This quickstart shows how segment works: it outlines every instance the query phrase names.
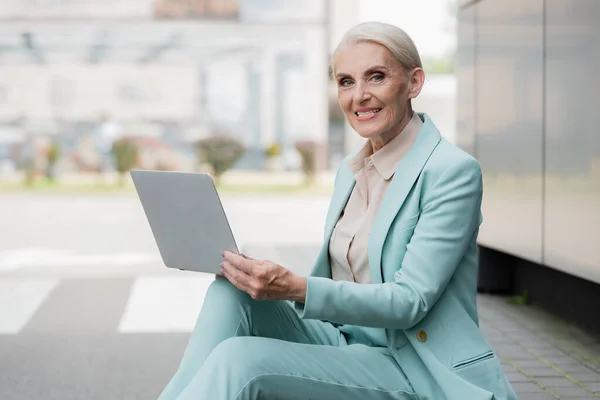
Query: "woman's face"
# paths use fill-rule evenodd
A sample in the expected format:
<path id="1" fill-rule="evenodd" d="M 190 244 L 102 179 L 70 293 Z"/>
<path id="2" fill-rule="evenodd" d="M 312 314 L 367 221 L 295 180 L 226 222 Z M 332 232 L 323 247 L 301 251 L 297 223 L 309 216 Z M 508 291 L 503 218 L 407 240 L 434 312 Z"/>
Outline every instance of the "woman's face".
<path id="1" fill-rule="evenodd" d="M 403 67 L 392 55 L 386 47 L 372 42 L 360 42 L 345 45 L 337 51 L 334 57 L 334 65 L 338 90 L 338 103 L 350 124 L 356 132 L 364 138 L 375 139 L 395 136 L 400 131 L 411 116 L 411 112 L 409 100 L 417 96 L 421 87 L 414 77 L 416 71 L 422 73 L 420 68 L 407 72 Z"/>

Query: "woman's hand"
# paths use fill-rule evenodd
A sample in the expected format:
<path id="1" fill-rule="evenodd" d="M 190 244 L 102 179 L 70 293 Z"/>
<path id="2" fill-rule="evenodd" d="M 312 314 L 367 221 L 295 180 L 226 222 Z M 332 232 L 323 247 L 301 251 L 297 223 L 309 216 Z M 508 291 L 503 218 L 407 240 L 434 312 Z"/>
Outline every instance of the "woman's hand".
<path id="1" fill-rule="evenodd" d="M 299 276 L 279 265 L 267 260 L 258 260 L 226 251 L 222 253 L 224 260 L 221 266 L 221 273 L 226 278 L 235 286 L 239 289 L 249 294 L 253 299 L 260 300 L 291 300 L 301 302 L 305 302 L 306 292 L 306 278 Z"/>

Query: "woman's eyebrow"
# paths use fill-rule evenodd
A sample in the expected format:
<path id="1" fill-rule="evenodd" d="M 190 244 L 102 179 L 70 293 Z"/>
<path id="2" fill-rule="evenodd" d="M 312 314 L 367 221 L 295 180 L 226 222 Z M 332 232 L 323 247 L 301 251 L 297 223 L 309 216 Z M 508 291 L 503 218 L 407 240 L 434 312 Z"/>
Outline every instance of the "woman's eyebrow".
<path id="1" fill-rule="evenodd" d="M 383 65 L 376 65 L 372 67 L 371 67 L 364 72 L 364 75 L 369 75 L 380 70 L 388 70 L 388 68 Z M 352 76 L 346 73 L 336 73 L 336 78 L 349 78 Z"/>
<path id="2" fill-rule="evenodd" d="M 386 67 L 382 65 L 378 65 L 371 67 L 365 71 L 365 75 L 369 75 L 380 70 L 387 70 L 387 67 Z"/>
<path id="3" fill-rule="evenodd" d="M 336 78 L 350 78 L 351 76 L 349 74 L 343 73 L 337 73 L 336 76 Z"/>

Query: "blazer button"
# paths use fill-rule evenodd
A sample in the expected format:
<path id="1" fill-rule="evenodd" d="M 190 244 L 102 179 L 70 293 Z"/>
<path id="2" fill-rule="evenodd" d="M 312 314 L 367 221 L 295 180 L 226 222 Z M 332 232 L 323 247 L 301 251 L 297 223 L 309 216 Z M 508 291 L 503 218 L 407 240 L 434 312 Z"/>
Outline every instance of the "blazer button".
<path id="1" fill-rule="evenodd" d="M 422 342 L 425 342 L 427 339 L 427 333 L 423 330 L 419 330 L 417 333 L 417 339 Z"/>

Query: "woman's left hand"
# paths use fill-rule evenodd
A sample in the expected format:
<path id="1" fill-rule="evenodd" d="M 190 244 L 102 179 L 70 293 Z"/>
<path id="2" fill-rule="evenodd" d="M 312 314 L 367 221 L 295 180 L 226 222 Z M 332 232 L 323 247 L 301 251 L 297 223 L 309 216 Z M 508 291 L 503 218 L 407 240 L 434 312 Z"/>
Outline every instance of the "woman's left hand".
<path id="1" fill-rule="evenodd" d="M 226 251 L 222 253 L 224 260 L 221 264 L 221 273 L 225 277 L 235 286 L 239 289 L 249 294 L 253 299 L 260 300 L 291 300 L 301 302 L 305 302 L 306 292 L 306 278 L 299 276 L 279 265 L 267 260 L 258 260 Z"/>

